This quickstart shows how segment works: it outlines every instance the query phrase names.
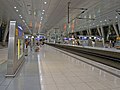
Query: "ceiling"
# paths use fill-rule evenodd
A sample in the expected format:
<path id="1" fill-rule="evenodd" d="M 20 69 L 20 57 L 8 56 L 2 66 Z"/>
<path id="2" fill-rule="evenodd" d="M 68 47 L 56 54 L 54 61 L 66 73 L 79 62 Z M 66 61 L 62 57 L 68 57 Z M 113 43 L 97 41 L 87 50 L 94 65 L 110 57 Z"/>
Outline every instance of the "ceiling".
<path id="1" fill-rule="evenodd" d="M 57 27 L 58 29 L 58 27 L 62 29 L 63 29 L 63 25 L 68 22 L 68 2 L 71 2 L 70 7 L 71 8 L 70 11 L 69 16 L 70 14 L 70 20 L 71 22 L 75 20 L 77 24 L 76 26 L 76 30 L 82 30 L 86 28 L 94 27 L 101 24 L 101 23 L 104 24 L 110 23 L 111 20 L 115 20 L 120 17 L 119 16 L 116 12 L 116 10 L 120 10 L 120 0 L 1 0 L 0 7 L 0 19 L 2 19 L 4 21 L 15 20 L 22 25 L 25 31 L 26 32 L 31 31 L 31 33 L 44 33 Z M 84 10 L 76 9 L 72 9 L 74 8 L 85 8 L 87 9 L 84 13 L 80 13 Z M 75 19 L 77 18 L 75 17 L 79 15 L 79 18 L 84 18 L 84 19 Z M 94 20 L 89 20 L 91 19 L 96 19 Z M 85 19 L 86 18 L 88 18 L 90 19 Z M 17 10 L 19 11 L 16 11 Z"/>

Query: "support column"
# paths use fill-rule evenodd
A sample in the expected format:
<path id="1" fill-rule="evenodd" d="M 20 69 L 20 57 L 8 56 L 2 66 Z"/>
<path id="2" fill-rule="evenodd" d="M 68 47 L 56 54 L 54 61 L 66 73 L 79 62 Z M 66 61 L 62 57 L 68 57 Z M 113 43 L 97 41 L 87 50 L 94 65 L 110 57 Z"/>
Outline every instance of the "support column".
<path id="1" fill-rule="evenodd" d="M 100 29 L 97 25 L 97 29 L 100 36 L 102 36 L 100 30 Z"/>
<path id="2" fill-rule="evenodd" d="M 54 36 L 55 38 L 54 43 L 56 43 L 56 28 L 54 31 Z"/>
<path id="3" fill-rule="evenodd" d="M 8 55 L 7 68 L 7 75 L 14 75 L 15 71 L 16 71 L 15 66 L 16 63 L 15 62 L 17 59 L 16 54 L 17 56 L 16 52 L 17 54 L 16 49 L 16 44 L 15 40 L 16 42 L 15 33 L 16 25 L 16 21 L 11 21 L 10 23 L 9 32 L 10 30 L 9 34 L 9 38 L 8 51 Z"/>
<path id="4" fill-rule="evenodd" d="M 82 36 L 83 35 L 83 31 L 81 31 Z"/>
<path id="5" fill-rule="evenodd" d="M 119 35 L 120 33 L 120 21 L 119 19 L 118 23 Z"/>
<path id="6" fill-rule="evenodd" d="M 109 25 L 109 29 L 107 35 L 107 41 L 109 38 L 109 34 L 111 33 L 110 30 L 111 25 Z"/>
<path id="7" fill-rule="evenodd" d="M 0 21 L 0 28 L 2 24 L 2 21 Z"/>
<path id="8" fill-rule="evenodd" d="M 51 42 L 51 33 L 49 33 L 49 42 Z"/>
<path id="9" fill-rule="evenodd" d="M 89 31 L 88 29 L 90 36 L 92 34 L 90 29 L 89 27 Z"/>
<path id="10" fill-rule="evenodd" d="M 8 77 L 15 77 L 15 76 L 19 70 L 25 60 L 24 59 L 24 54 L 25 56 L 24 49 L 24 38 L 22 34 L 22 36 L 18 36 L 18 33 L 16 33 L 17 22 L 15 21 L 10 21 L 9 28 L 9 39 L 8 48 L 8 52 L 7 67 L 7 72 L 5 76 Z M 22 31 L 21 33 L 23 33 Z"/>
<path id="11" fill-rule="evenodd" d="M 8 22 L 5 30 L 5 31 L 2 42 L 2 43 L 5 47 L 5 42 L 7 37 L 9 26 Z"/>
<path id="12" fill-rule="evenodd" d="M 115 23 L 113 23 L 113 26 L 117 36 L 118 38 L 119 34 L 118 31 L 116 27 Z"/>
<path id="13" fill-rule="evenodd" d="M 103 47 L 105 47 L 105 43 L 104 36 L 104 31 L 102 26 L 100 26 L 102 37 L 103 43 Z"/>
<path id="14" fill-rule="evenodd" d="M 89 33 L 89 30 L 87 30 L 87 35 L 91 35 Z"/>
<path id="15" fill-rule="evenodd" d="M 2 24 L 2 17 L 0 20 L 0 28 Z"/>
<path id="16" fill-rule="evenodd" d="M 47 38 L 47 42 L 50 42 L 50 33 L 48 33 Z"/>
<path id="17" fill-rule="evenodd" d="M 0 41 L 2 41 L 2 27 L 1 29 L 2 23 L 2 19 L 0 19 Z M 0 46 L 2 44 L 1 42 Z"/>

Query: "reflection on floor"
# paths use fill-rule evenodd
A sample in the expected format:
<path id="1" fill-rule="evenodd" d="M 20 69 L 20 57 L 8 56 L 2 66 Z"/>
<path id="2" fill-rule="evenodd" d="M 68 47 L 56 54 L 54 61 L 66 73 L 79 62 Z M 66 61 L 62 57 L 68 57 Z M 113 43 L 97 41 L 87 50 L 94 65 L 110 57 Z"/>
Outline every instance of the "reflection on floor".
<path id="1" fill-rule="evenodd" d="M 4 48 L 0 49 L 0 86 L 5 80 L 5 79 L 4 75 L 6 74 L 7 66 L 7 62 L 6 64 L 7 58 L 7 52 L 8 52 L 7 48 L 2 49 Z M 1 89 L 1 85 L 0 88 L 0 90 L 3 90 L 5 89 Z M 2 87 L 4 87 L 3 85 Z"/>
<path id="2" fill-rule="evenodd" d="M 97 68 L 80 61 L 70 56 L 63 53 L 52 47 L 48 46 L 43 46 L 40 50 L 40 52 L 31 52 L 27 58 L 26 56 L 26 61 L 22 68 L 20 72 L 14 79 L 8 78 L 3 82 L 0 85 L 0 90 L 120 90 L 120 78 L 119 78 L 108 73 Z M 82 56 L 81 59 L 83 59 Z"/>
<path id="3" fill-rule="evenodd" d="M 41 84 L 42 90 L 120 90 L 120 80 L 119 78 L 107 73 L 92 66 L 84 63 L 80 61 L 65 54 L 55 50 L 54 48 L 49 48 L 51 47 L 47 46 L 47 49 L 45 53 L 45 57 L 41 59 Z"/>
<path id="4" fill-rule="evenodd" d="M 6 61 L 7 61 L 8 51 L 8 49 L 6 48 L 2 49 L 0 49 L 0 65 Z"/>

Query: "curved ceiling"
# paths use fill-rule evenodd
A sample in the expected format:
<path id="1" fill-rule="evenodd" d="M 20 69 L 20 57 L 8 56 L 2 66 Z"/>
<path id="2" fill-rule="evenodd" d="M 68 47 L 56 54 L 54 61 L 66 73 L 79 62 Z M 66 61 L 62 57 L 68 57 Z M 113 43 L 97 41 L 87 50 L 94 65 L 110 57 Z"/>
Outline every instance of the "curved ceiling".
<path id="1" fill-rule="evenodd" d="M 27 32 L 28 32 L 27 29 L 29 29 L 33 32 L 31 33 L 45 33 L 51 29 L 51 28 L 58 27 L 63 27 L 64 23 L 68 24 L 67 23 L 68 15 L 67 17 L 68 11 L 68 2 L 71 2 L 70 7 L 71 7 L 70 12 L 70 20 L 74 19 L 78 14 L 79 16 L 79 18 L 95 18 L 95 20 L 87 20 L 83 19 L 77 20 L 80 25 L 78 25 L 79 29 L 82 29 L 97 25 L 104 21 L 104 24 L 108 19 L 110 20 L 115 19 L 116 15 L 117 15 L 116 10 L 120 10 L 120 0 L 1 0 L 0 7 L 0 17 L 4 20 L 15 20 L 22 24 L 26 31 Z M 75 8 L 85 8 L 87 9 L 83 14 L 79 15 L 82 11 L 83 10 L 77 9 L 72 9 Z"/>

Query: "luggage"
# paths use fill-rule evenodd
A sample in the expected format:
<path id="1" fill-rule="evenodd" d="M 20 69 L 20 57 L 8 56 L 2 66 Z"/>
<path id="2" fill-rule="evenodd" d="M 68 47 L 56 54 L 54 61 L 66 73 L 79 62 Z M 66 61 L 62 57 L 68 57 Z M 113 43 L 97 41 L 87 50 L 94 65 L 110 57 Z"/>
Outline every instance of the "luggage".
<path id="1" fill-rule="evenodd" d="M 35 52 L 39 52 L 40 51 L 40 47 L 38 45 L 35 49 Z"/>

